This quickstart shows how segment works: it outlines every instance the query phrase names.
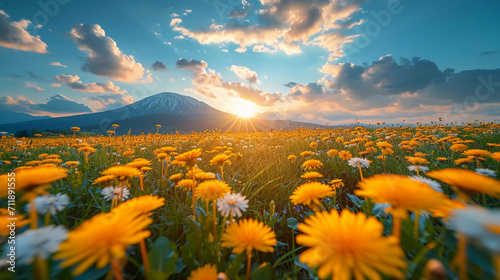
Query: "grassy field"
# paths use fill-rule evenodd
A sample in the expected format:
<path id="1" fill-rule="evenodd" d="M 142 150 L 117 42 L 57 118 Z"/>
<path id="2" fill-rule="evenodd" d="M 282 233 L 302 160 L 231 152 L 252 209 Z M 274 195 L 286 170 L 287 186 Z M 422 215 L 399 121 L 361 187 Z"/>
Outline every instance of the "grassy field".
<path id="1" fill-rule="evenodd" d="M 119 128 L 108 136 L 81 137 L 75 127 L 75 136 L 22 138 L 3 137 L 0 141 L 0 183 L 2 187 L 2 223 L 6 223 L 12 209 L 18 216 L 15 237 L 15 275 L 7 270 L 11 265 L 3 263 L 2 279 L 185 279 L 238 279 L 419 279 L 500 279 L 500 182 L 497 175 L 500 170 L 500 125 L 491 123 L 452 127 L 438 126 L 324 129 L 246 133 L 205 132 L 187 135 L 160 135 L 120 136 L 127 128 Z M 4 225 L 1 230 L 3 247 L 2 258 L 9 259 L 11 233 Z M 16 188 L 10 194 L 6 185 L 15 177 Z"/>

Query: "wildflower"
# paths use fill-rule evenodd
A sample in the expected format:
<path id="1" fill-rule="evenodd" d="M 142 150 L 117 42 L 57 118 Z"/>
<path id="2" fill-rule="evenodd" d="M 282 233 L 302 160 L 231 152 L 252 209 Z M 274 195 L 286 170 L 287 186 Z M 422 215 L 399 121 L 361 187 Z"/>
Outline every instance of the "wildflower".
<path id="1" fill-rule="evenodd" d="M 217 180 L 211 180 L 200 183 L 196 189 L 196 197 L 206 201 L 214 201 L 223 196 L 225 193 L 230 192 L 231 188 L 225 183 L 221 181 Z"/>
<path id="2" fill-rule="evenodd" d="M 52 215 L 54 215 L 58 212 L 61 212 L 68 205 L 70 201 L 68 195 L 59 193 L 55 195 L 50 195 L 40 196 L 34 199 L 34 203 L 38 213 L 44 214 L 48 212 Z"/>
<path id="3" fill-rule="evenodd" d="M 179 173 L 172 175 L 168 178 L 171 180 L 173 180 L 171 181 L 175 183 L 173 184 L 177 184 L 179 181 L 184 175 L 183 173 Z"/>
<path id="4" fill-rule="evenodd" d="M 198 149 L 194 149 L 190 151 L 184 153 L 175 157 L 175 161 L 176 160 L 180 162 L 184 162 L 187 165 L 189 169 L 193 168 L 196 164 L 196 162 L 197 158 L 201 156 L 202 152 L 202 149 L 200 148 Z"/>
<path id="5" fill-rule="evenodd" d="M 93 185 L 96 184 L 102 184 L 106 185 L 110 183 L 110 182 L 116 178 L 116 176 L 112 175 L 103 175 L 105 176 L 98 177 L 98 178 L 94 180 Z"/>
<path id="6" fill-rule="evenodd" d="M 105 187 L 101 192 L 101 193 L 107 201 L 112 200 L 116 200 L 123 201 L 128 198 L 130 194 L 130 190 L 128 188 L 116 187 Z"/>
<path id="7" fill-rule="evenodd" d="M 287 159 L 290 161 L 292 161 L 296 159 L 297 157 L 294 155 L 289 155 Z"/>
<path id="8" fill-rule="evenodd" d="M 475 172 L 470 170 L 449 168 L 445 168 L 447 169 L 434 170 L 428 173 L 427 172 L 427 176 L 441 181 L 457 189 L 467 195 L 474 192 L 483 193 L 490 195 L 496 198 L 500 198 L 500 181 L 494 179 L 484 175 Z M 465 199 L 465 197 L 461 197 Z"/>
<path id="9" fill-rule="evenodd" d="M 311 159 L 306 161 L 301 165 L 305 168 L 309 170 L 314 170 L 321 167 L 323 165 L 321 161 L 313 159 Z"/>
<path id="10" fill-rule="evenodd" d="M 230 165 L 231 163 L 230 159 L 229 161 L 230 156 L 225 154 L 218 154 L 220 155 L 216 155 L 211 161 L 210 159 L 210 165 L 217 165 L 220 167 L 224 166 L 225 165 Z"/>
<path id="11" fill-rule="evenodd" d="M 59 249 L 60 243 L 67 239 L 68 230 L 63 226 L 50 225 L 41 228 L 28 230 L 17 236 L 16 257 L 16 261 L 24 264 L 28 264 L 32 263 L 35 257 L 45 260 Z"/>
<path id="12" fill-rule="evenodd" d="M 116 177 L 119 181 L 122 181 L 127 180 L 133 177 L 141 176 L 141 173 L 137 168 L 129 166 L 122 165 L 118 165 L 107 169 L 100 173 L 103 175 L 112 175 Z"/>
<path id="13" fill-rule="evenodd" d="M 316 142 L 311 142 L 309 146 L 311 147 L 309 148 L 313 148 L 317 147 L 318 143 Z"/>
<path id="14" fill-rule="evenodd" d="M 439 157 L 435 159 L 439 160 L 437 161 L 444 162 L 448 160 L 448 158 L 444 157 Z"/>
<path id="15" fill-rule="evenodd" d="M 368 168 L 370 165 L 369 161 L 363 158 L 355 157 L 350 159 L 349 158 L 348 163 L 349 165 L 355 168 L 360 167 L 364 168 Z"/>
<path id="16" fill-rule="evenodd" d="M 331 275 L 331 279 L 350 279 L 354 276 L 358 279 L 368 278 L 373 279 L 381 279 L 380 273 L 400 279 L 404 278 L 404 273 L 400 270 L 405 268 L 404 253 L 398 244 L 398 239 L 392 236 L 383 237 L 383 225 L 375 217 L 368 217 L 363 213 L 356 214 L 344 209 L 339 216 L 338 211 L 334 209 L 330 212 L 321 212 L 311 216 L 297 226 L 302 233 L 296 237 L 297 243 L 309 248 L 299 256 L 299 260 L 312 268 L 319 267 L 318 272 L 319 278 L 324 279 Z"/>
<path id="17" fill-rule="evenodd" d="M 242 217 L 242 211 L 245 212 L 248 207 L 248 201 L 245 196 L 244 196 L 239 193 L 230 193 L 228 192 L 222 197 L 217 200 L 217 204 L 218 210 L 224 217 L 230 217 L 228 216 L 235 217 L 233 216 Z"/>
<path id="18" fill-rule="evenodd" d="M 136 215 L 120 211 L 112 213 L 101 213 L 84 222 L 68 234 L 68 239 L 64 242 L 60 244 L 59 250 L 55 256 L 56 259 L 65 259 L 60 265 L 64 268 L 78 264 L 72 274 L 74 277 L 79 275 L 95 264 L 98 269 L 105 267 L 108 263 L 113 262 L 118 263 L 126 257 L 126 249 L 130 246 L 138 243 L 142 240 L 150 236 L 150 231 L 144 230 L 148 225 L 152 223 L 152 220 L 143 215 Z"/>
<path id="19" fill-rule="evenodd" d="M 191 272 L 188 278 L 186 279 L 191 280 L 218 280 L 218 278 L 217 269 L 215 265 L 210 264 L 206 264 L 206 265 L 195 270 Z"/>
<path id="20" fill-rule="evenodd" d="M 479 168 L 475 170 L 476 172 L 477 173 L 487 176 L 495 178 L 497 176 L 495 171 L 488 169 Z"/>
<path id="21" fill-rule="evenodd" d="M 467 150 L 468 147 L 466 145 L 462 144 L 455 144 L 451 146 L 450 149 L 451 150 L 454 152 L 462 152 L 466 150 Z"/>
<path id="22" fill-rule="evenodd" d="M 428 167 L 424 166 L 420 166 L 410 165 L 412 166 L 408 166 L 408 170 L 411 171 L 417 171 L 417 170 L 426 173 L 424 172 L 428 172 L 430 169 Z"/>
<path id="23" fill-rule="evenodd" d="M 342 150 L 344 151 L 340 151 L 338 154 L 338 155 L 341 159 L 348 160 L 352 158 L 352 154 L 348 151 Z"/>
<path id="24" fill-rule="evenodd" d="M 327 152 L 328 156 L 333 157 L 334 157 L 339 153 L 338 150 L 334 149 L 333 149 L 331 150 L 330 150 Z"/>
<path id="25" fill-rule="evenodd" d="M 472 157 L 462 158 L 458 159 L 454 161 L 455 166 L 456 165 L 460 165 L 465 163 L 469 163 L 474 161 L 474 157 L 470 156 Z"/>
<path id="26" fill-rule="evenodd" d="M 323 176 L 323 175 L 317 172 L 311 171 L 313 172 L 308 172 L 304 173 L 301 177 L 309 180 L 313 180 L 315 179 L 322 178 Z"/>
<path id="27" fill-rule="evenodd" d="M 192 191 L 193 187 L 194 189 L 195 184 L 192 179 L 181 179 L 177 184 L 176 183 L 177 187 L 184 189 L 186 191 Z"/>
<path id="28" fill-rule="evenodd" d="M 253 250 L 255 250 L 266 253 L 267 252 L 274 252 L 274 246 L 277 246 L 276 236 L 270 227 L 262 222 L 252 219 L 244 219 L 229 225 L 226 229 L 221 238 L 221 247 L 233 247 L 232 252 L 236 254 L 245 253 L 249 256 Z"/>
<path id="29" fill-rule="evenodd" d="M 500 152 L 494 152 L 496 153 L 491 153 L 489 156 L 493 159 L 500 162 Z"/>
<path id="30" fill-rule="evenodd" d="M 407 161 L 414 165 L 420 165 L 429 164 L 429 160 L 428 162 L 426 159 L 419 157 L 406 157 Z"/>
<path id="31" fill-rule="evenodd" d="M 414 181 L 422 182 L 428 185 L 433 189 L 436 191 L 443 193 L 443 190 L 441 186 L 438 182 L 431 179 L 420 176 L 410 176 L 409 178 Z"/>
<path id="32" fill-rule="evenodd" d="M 305 157 L 315 155 L 315 153 L 310 151 L 304 151 L 300 153 L 300 156 Z"/>
<path id="33" fill-rule="evenodd" d="M 140 215 L 150 215 L 152 211 L 163 206 L 164 204 L 165 198 L 161 198 L 157 196 L 149 195 L 144 195 L 142 196 L 133 198 L 124 203 L 120 204 L 120 205 L 113 209 L 113 211 L 125 211 L 129 213 L 132 213 Z"/>
<path id="34" fill-rule="evenodd" d="M 471 149 L 463 152 L 463 154 L 467 156 L 480 157 L 489 156 L 491 153 L 488 151 L 483 150 L 479 149 Z"/>
<path id="35" fill-rule="evenodd" d="M 317 182 L 309 182 L 297 187 L 297 188 L 290 197 L 291 201 L 294 205 L 300 204 L 311 207 L 316 210 L 318 206 L 321 206 L 320 198 L 321 199 L 335 195 L 335 191 L 328 185 Z"/>
<path id="36" fill-rule="evenodd" d="M 340 179 L 335 179 L 329 182 L 329 184 L 330 184 L 335 188 L 343 187 L 344 185 L 343 181 Z"/>

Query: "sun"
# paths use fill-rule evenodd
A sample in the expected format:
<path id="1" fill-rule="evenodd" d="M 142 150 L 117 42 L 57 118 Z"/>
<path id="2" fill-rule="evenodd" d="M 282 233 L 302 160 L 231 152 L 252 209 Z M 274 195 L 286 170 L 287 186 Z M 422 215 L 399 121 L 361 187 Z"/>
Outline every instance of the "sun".
<path id="1" fill-rule="evenodd" d="M 255 116 L 256 112 L 255 105 L 251 102 L 242 100 L 238 100 L 237 104 L 234 109 L 234 114 L 235 114 L 242 118 L 249 118 Z"/>

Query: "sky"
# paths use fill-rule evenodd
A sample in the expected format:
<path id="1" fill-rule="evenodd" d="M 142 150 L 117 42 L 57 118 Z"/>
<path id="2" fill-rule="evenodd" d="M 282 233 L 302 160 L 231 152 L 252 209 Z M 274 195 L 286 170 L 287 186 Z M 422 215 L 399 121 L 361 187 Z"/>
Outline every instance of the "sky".
<path id="1" fill-rule="evenodd" d="M 429 122 L 441 118 L 446 122 L 492 121 L 500 119 L 500 37 L 498 33 L 500 2 L 492 0 L 476 2 L 456 0 L 364 0 L 342 1 L 318 0 L 227 0 L 143 1 L 121 0 L 100 1 L 52 0 L 30 1 L 22 0 L 0 1 L 0 109 L 38 115 L 62 116 L 95 112 L 118 108 L 161 92 L 174 92 L 193 97 L 225 112 L 270 119 L 287 119 L 333 125 L 353 122 L 374 123 Z"/>

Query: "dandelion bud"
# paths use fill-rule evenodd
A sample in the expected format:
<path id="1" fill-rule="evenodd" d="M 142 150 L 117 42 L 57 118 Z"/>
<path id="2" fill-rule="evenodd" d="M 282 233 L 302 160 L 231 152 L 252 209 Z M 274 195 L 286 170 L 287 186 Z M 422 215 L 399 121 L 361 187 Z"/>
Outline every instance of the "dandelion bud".
<path id="1" fill-rule="evenodd" d="M 443 280 L 447 279 L 447 277 L 446 270 L 441 262 L 435 259 L 430 259 L 427 263 L 424 269 L 424 279 L 427 280 Z"/>

